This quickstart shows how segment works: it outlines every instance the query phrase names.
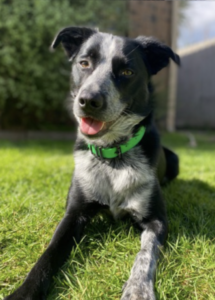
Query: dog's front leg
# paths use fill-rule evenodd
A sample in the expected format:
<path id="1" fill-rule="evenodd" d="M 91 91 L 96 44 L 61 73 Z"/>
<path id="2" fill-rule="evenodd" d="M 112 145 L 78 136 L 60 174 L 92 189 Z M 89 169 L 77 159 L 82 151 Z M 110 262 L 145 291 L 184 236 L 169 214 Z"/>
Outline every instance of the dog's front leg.
<path id="1" fill-rule="evenodd" d="M 141 248 L 139 252 L 136 257 L 134 264 L 132 268 L 130 276 L 123 288 L 123 294 L 120 300 L 154 300 L 156 299 L 154 291 L 154 280 L 156 267 L 156 263 L 160 252 L 159 248 L 164 244 L 167 234 L 167 226 L 166 213 L 164 204 L 160 190 L 159 186 L 157 184 L 151 198 L 150 203 L 151 204 L 150 211 L 150 216 L 142 221 L 138 221 L 139 224 L 143 231 L 141 235 Z"/>
<path id="2" fill-rule="evenodd" d="M 155 300 L 154 287 L 154 279 L 156 266 L 156 262 L 158 258 L 159 252 L 159 247 L 163 244 L 161 240 L 159 232 L 165 231 L 164 225 L 165 224 L 158 220 L 154 220 L 146 225 L 146 229 L 142 232 L 141 237 L 141 250 L 137 255 L 128 280 L 125 284 L 123 288 L 123 294 L 121 300 Z"/>
<path id="3" fill-rule="evenodd" d="M 57 227 L 53 237 L 47 249 L 39 259 L 28 275 L 26 279 L 22 285 L 12 294 L 6 297 L 4 300 L 45 300 L 47 291 L 50 284 L 52 278 L 67 259 L 72 249 L 80 239 L 81 233 L 84 226 L 86 224 L 87 218 L 92 212 L 96 212 L 95 204 L 86 204 L 82 203 L 78 204 L 77 201 L 74 205 L 70 205 L 67 209 L 67 211 L 64 217 Z"/>

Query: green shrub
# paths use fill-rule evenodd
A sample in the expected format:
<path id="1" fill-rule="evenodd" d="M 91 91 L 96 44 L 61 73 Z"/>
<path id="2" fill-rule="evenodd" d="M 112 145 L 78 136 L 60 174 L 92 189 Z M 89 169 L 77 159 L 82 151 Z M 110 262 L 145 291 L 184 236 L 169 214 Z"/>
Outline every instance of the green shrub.
<path id="1" fill-rule="evenodd" d="M 1 19 L 0 24 L 0 128 L 40 128 L 53 126 L 53 124 L 62 125 L 68 124 L 68 117 L 65 111 L 65 100 L 69 91 L 69 71 L 70 67 L 68 62 L 62 51 L 57 51 L 53 54 L 49 52 L 49 47 L 56 32 L 63 27 L 70 25 L 86 25 L 100 27 L 105 30 L 114 31 L 118 33 L 124 33 L 126 25 L 125 6 L 125 1 L 109 1 L 91 0 L 87 1 L 79 0 L 73 1 L 66 0 L 62 1 L 52 0 L 0 0 Z"/>

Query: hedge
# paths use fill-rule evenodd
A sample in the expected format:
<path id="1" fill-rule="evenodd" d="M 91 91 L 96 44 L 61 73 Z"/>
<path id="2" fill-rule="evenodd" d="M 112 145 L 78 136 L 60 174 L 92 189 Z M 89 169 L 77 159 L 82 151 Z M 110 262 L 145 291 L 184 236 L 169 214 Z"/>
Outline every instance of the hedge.
<path id="1" fill-rule="evenodd" d="M 0 0 L 1 19 L 0 26 L 0 128 L 27 129 L 25 128 L 36 129 L 51 128 L 58 129 L 68 127 L 69 123 L 69 118 L 65 106 L 65 101 L 69 92 L 69 74 L 70 66 L 63 52 L 58 50 L 50 54 L 49 47 L 56 32 L 61 28 L 72 25 L 88 25 L 92 27 L 99 27 L 103 30 L 112 31 L 118 33 L 125 34 L 127 22 L 126 11 L 126 1 L 119 0 L 115 1 L 111 1 L 90 0 L 86 1 L 80 0 L 73 1 L 65 0 L 61 1 L 53 0 Z"/>

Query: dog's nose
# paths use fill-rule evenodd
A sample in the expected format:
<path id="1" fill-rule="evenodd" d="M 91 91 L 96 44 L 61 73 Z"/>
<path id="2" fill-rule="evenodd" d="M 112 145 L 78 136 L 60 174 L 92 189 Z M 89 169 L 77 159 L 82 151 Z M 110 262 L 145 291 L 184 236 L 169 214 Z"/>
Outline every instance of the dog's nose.
<path id="1" fill-rule="evenodd" d="M 92 94 L 82 93 L 79 99 L 79 105 L 84 111 L 88 111 L 97 110 L 101 109 L 103 105 L 103 99 L 102 95 L 98 94 Z"/>

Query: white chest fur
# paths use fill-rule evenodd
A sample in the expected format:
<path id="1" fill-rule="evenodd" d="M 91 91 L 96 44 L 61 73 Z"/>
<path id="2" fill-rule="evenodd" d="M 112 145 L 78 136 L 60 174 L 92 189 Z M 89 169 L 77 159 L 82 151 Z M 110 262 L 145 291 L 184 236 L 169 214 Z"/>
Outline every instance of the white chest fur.
<path id="1" fill-rule="evenodd" d="M 140 219 L 147 216 L 148 212 L 148 207 L 151 194 L 155 179 L 154 171 L 149 166 L 146 159 L 142 153 L 140 148 L 137 147 L 124 154 L 124 160 L 114 164 L 107 160 L 103 161 L 98 159 L 92 155 L 90 151 L 76 151 L 74 156 L 75 158 L 75 175 L 78 179 L 79 183 L 83 189 L 85 194 L 91 202 L 93 200 L 108 205 L 115 218 L 117 218 L 126 213 L 126 212 L 132 214 L 135 218 Z"/>

